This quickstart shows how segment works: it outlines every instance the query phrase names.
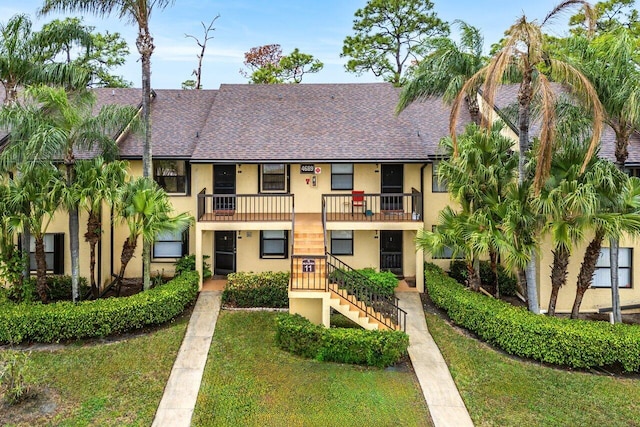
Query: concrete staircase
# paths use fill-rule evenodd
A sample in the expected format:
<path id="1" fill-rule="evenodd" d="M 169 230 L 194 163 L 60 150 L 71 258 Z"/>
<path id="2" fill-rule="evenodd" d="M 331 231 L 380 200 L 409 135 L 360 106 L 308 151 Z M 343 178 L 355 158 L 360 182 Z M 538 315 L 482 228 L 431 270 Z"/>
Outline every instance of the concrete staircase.
<path id="1" fill-rule="evenodd" d="M 328 292 L 329 296 L 328 300 L 330 306 L 357 324 L 368 330 L 385 330 L 390 328 L 374 317 L 382 318 L 379 313 L 359 300 L 353 295 L 349 295 L 345 289 L 341 289 L 336 283 L 329 284 L 326 275 L 326 263 L 324 233 L 321 217 L 319 215 L 304 214 L 296 216 L 293 247 L 293 256 L 307 256 L 315 261 L 315 271 L 311 273 L 303 271 L 303 266 L 301 262 L 292 263 L 291 280 L 291 288 L 295 290 L 306 290 Z M 387 324 L 393 324 L 388 318 L 383 318 Z"/>

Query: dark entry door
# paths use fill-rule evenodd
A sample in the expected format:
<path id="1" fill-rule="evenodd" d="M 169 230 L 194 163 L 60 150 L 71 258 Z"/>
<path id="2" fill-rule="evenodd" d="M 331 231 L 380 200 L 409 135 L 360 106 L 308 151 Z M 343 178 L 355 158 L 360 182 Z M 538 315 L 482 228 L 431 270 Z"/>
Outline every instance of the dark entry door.
<path id="1" fill-rule="evenodd" d="M 214 254 L 214 274 L 219 275 L 226 275 L 236 271 L 236 231 L 215 231 Z"/>
<path id="2" fill-rule="evenodd" d="M 214 211 L 227 210 L 235 210 L 235 197 L 233 196 L 236 192 L 236 165 L 214 165 L 214 195 L 221 196 L 221 197 L 214 197 Z"/>
<path id="3" fill-rule="evenodd" d="M 403 164 L 382 164 L 381 191 L 382 195 L 381 200 L 381 210 L 386 211 L 403 211 L 403 198 L 400 196 L 384 196 L 384 194 L 401 194 L 403 191 Z"/>
<path id="4" fill-rule="evenodd" d="M 394 230 L 382 230 L 380 233 L 380 271 L 390 271 L 398 276 L 403 276 L 403 271 L 402 267 L 403 263 L 402 249 L 403 247 L 403 232 Z"/>

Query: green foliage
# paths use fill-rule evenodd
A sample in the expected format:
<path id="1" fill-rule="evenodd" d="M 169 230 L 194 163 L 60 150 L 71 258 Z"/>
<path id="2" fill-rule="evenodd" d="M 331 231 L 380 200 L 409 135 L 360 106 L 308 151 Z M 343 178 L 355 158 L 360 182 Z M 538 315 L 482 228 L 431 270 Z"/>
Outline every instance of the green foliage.
<path id="1" fill-rule="evenodd" d="M 30 374 L 31 366 L 30 353 L 15 351 L 0 352 L 0 390 L 9 404 L 16 404 L 30 397 L 31 395 L 32 384 L 34 380 L 32 374 Z"/>
<path id="2" fill-rule="evenodd" d="M 237 272 L 228 275 L 226 287 L 222 295 L 222 303 L 238 307 L 270 307 L 279 308 L 288 307 L 289 303 L 288 294 L 289 276 L 289 272 L 270 272 L 256 273 Z"/>
<path id="3" fill-rule="evenodd" d="M 398 284 L 398 279 L 394 274 L 388 271 L 382 272 L 377 272 L 372 268 L 365 268 L 351 271 L 346 271 L 341 269 L 337 269 L 331 272 L 329 279 L 334 281 L 339 280 L 348 280 L 347 287 L 352 288 L 357 291 L 360 288 L 364 288 L 378 295 L 386 297 L 393 297 L 395 289 Z M 369 280 L 364 282 L 363 277 Z"/>
<path id="4" fill-rule="evenodd" d="M 22 279 L 22 273 L 27 262 L 28 256 L 26 253 L 17 250 L 16 251 L 12 241 L 1 249 L 2 255 L 0 261 L 0 277 L 10 286 L 18 286 Z"/>
<path id="5" fill-rule="evenodd" d="M 628 372 L 640 372 L 640 329 L 637 325 L 611 324 L 604 322 L 564 319 L 537 315 L 499 300 L 466 289 L 453 279 L 429 269 L 425 273 L 425 281 L 428 292 L 434 304 L 446 311 L 453 322 L 470 330 L 489 343 L 498 347 L 510 354 L 552 364 L 584 369 L 598 367 L 617 366 Z"/>
<path id="6" fill-rule="evenodd" d="M 517 280 L 502 266 L 498 264 L 498 283 L 500 290 L 500 295 L 509 296 L 515 296 L 517 289 Z M 466 285 L 468 273 L 466 262 L 459 260 L 452 260 L 450 266 L 449 277 L 454 278 L 459 284 Z M 480 278 L 483 286 L 493 286 L 494 282 L 494 275 L 489 261 L 480 261 Z"/>
<path id="7" fill-rule="evenodd" d="M 283 56 L 279 45 L 268 45 L 266 46 L 276 50 L 269 52 L 271 56 L 266 63 L 264 57 L 256 57 L 259 53 L 262 47 L 254 48 L 245 54 L 245 65 L 254 71 L 249 75 L 250 83 L 259 84 L 301 83 L 304 74 L 320 72 L 324 65 L 320 60 L 314 59 L 313 55 L 301 52 L 296 47 L 289 55 Z"/>
<path id="8" fill-rule="evenodd" d="M 195 271 L 195 253 L 190 255 L 186 255 L 177 260 L 175 264 L 175 277 L 187 271 Z M 210 264 L 205 261 L 211 257 L 204 254 L 203 259 L 203 280 L 206 280 L 212 277 L 212 272 Z"/>
<path id="9" fill-rule="evenodd" d="M 65 340 L 100 337 L 141 328 L 145 326 L 165 323 L 178 315 L 197 297 L 199 277 L 195 272 L 183 274 L 166 284 L 129 297 L 113 298 L 82 302 L 75 304 L 68 302 L 58 302 L 46 305 L 38 304 L 16 304 L 8 306 L 0 313 L 0 343 L 41 342 L 59 342 Z"/>
<path id="10" fill-rule="evenodd" d="M 72 281 L 71 276 L 65 275 L 48 275 L 46 278 L 48 301 L 70 301 L 72 298 Z M 11 300 L 17 303 L 31 303 L 37 301 L 38 297 L 36 291 L 36 280 L 32 278 L 9 287 L 8 290 L 8 295 Z M 81 298 L 89 292 L 89 286 L 86 278 L 80 276 L 79 281 L 79 293 Z"/>
<path id="11" fill-rule="evenodd" d="M 390 366 L 396 363 L 407 354 L 409 339 L 406 333 L 399 331 L 370 331 L 362 329 L 328 328 L 319 325 L 315 325 L 305 318 L 299 315 L 284 314 L 278 317 L 276 324 L 276 342 L 282 349 L 304 357 L 325 361 L 383 367 Z"/>
<path id="12" fill-rule="evenodd" d="M 400 85 L 404 82 L 408 65 L 414 61 L 419 62 L 423 54 L 423 44 L 428 38 L 448 35 L 448 24 L 439 19 L 433 9 L 433 2 L 426 0 L 401 0 L 397 1 L 379 0 L 369 0 L 364 8 L 356 11 L 353 27 L 354 35 L 345 37 L 341 57 L 350 57 L 345 67 L 347 71 L 359 74 L 371 71 L 374 75 L 383 77 L 385 81 Z"/>

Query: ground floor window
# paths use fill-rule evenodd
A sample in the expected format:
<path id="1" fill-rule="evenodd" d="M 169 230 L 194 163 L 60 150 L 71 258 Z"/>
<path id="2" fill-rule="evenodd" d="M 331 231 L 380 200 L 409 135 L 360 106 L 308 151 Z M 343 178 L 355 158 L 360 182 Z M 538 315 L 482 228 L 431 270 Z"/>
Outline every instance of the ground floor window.
<path id="1" fill-rule="evenodd" d="M 260 258 L 288 258 L 288 231 L 284 230 L 264 230 L 260 232 Z"/>
<path id="2" fill-rule="evenodd" d="M 46 266 L 47 272 L 55 274 L 64 274 L 64 233 L 48 233 L 44 235 L 44 246 Z M 29 255 L 29 260 L 30 270 L 34 273 L 37 269 L 35 250 L 35 239 L 33 235 L 30 236 Z"/>
<path id="3" fill-rule="evenodd" d="M 331 233 L 331 253 L 334 255 L 353 255 L 354 252 L 353 247 L 353 230 L 332 230 Z"/>
<path id="4" fill-rule="evenodd" d="M 169 231 L 157 235 L 153 247 L 153 258 L 169 258 L 173 259 L 182 257 L 184 255 L 188 254 L 188 231 Z"/>
<path id="5" fill-rule="evenodd" d="M 461 254 L 455 257 L 453 255 L 453 250 L 451 247 L 445 246 L 441 252 L 436 254 L 437 253 L 432 253 L 432 259 L 464 259 L 464 256 Z M 438 225 L 433 225 L 432 227 L 432 231 L 436 233 Z"/>
<path id="6" fill-rule="evenodd" d="M 596 269 L 592 284 L 593 287 L 606 288 L 611 288 L 610 248 L 602 248 L 596 265 Z M 632 268 L 632 248 L 623 248 L 619 248 L 618 263 L 618 268 L 619 288 L 631 288 L 632 278 L 631 272 Z"/>

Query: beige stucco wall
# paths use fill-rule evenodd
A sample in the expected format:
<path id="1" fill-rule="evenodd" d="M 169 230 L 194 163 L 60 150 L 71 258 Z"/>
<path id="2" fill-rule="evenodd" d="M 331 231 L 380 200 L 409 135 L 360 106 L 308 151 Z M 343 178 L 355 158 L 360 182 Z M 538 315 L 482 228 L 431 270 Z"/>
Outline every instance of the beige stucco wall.
<path id="1" fill-rule="evenodd" d="M 307 318 L 313 323 L 320 325 L 321 324 L 328 327 L 330 326 L 330 307 L 328 301 L 328 295 L 323 292 L 296 292 L 289 295 L 289 312 L 292 314 L 299 314 Z"/>

